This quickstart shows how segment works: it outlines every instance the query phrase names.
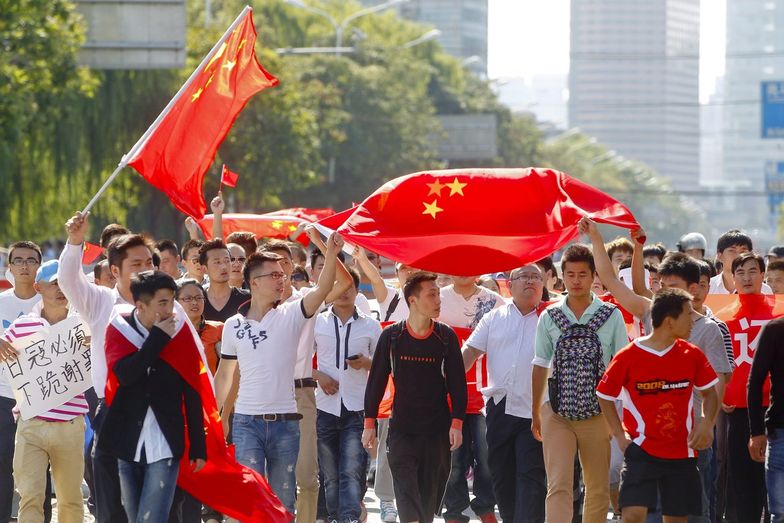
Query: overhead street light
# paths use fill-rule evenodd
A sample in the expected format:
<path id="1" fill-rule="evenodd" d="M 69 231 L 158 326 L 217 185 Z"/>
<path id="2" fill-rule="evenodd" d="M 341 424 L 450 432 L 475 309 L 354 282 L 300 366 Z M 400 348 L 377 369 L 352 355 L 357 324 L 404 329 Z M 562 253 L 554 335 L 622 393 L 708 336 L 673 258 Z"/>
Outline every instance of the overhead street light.
<path id="1" fill-rule="evenodd" d="M 442 33 L 439 29 L 432 29 L 419 37 L 415 39 L 400 46 L 402 49 L 407 49 L 438 38 Z"/>

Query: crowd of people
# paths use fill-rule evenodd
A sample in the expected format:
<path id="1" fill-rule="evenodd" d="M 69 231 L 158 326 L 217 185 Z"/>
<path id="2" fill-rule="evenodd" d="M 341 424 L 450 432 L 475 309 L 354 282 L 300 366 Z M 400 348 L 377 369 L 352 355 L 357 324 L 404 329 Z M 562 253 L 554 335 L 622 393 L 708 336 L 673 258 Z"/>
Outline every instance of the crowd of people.
<path id="1" fill-rule="evenodd" d="M 570 244 L 555 264 L 550 257 L 506 272 L 465 277 L 437 274 L 396 262 L 393 279 L 384 279 L 380 256 L 359 246 L 349 251 L 336 233 L 325 238 L 308 227 L 309 249 L 294 240 L 257 239 L 252 233 L 221 234 L 222 199 L 211 201 L 216 216 L 214 238 L 204 241 L 189 221 L 190 239 L 180 247 L 170 239 L 153 240 L 115 223 L 104 228 L 99 239 L 105 255 L 86 275 L 81 254 L 88 236 L 88 216 L 78 213 L 66 223 L 67 239 L 59 258 L 44 261 L 39 245 L 20 240 L 8 248 L 13 288 L 1 293 L 0 390 L 0 523 L 11 521 L 14 491 L 19 492 L 19 523 L 50 521 L 52 484 L 60 523 L 82 523 L 84 515 L 81 481 L 89 486 L 88 508 L 100 523 L 220 523 L 228 518 L 176 486 L 182 457 L 196 475 L 210 460 L 202 427 L 202 400 L 171 356 L 194 343 L 211 377 L 225 437 L 236 447 L 236 460 L 266 477 L 273 492 L 298 522 L 358 523 L 367 517 L 363 501 L 369 486 L 380 501 L 380 520 L 426 523 L 441 515 L 448 523 L 466 522 L 469 507 L 483 523 L 502 522 L 599 523 L 612 516 L 626 522 L 681 521 L 749 523 L 784 521 L 784 448 L 777 431 L 784 428 L 784 320 L 770 320 L 758 340 L 739 353 L 729 329 L 705 304 L 708 294 L 784 294 L 784 246 L 760 256 L 748 235 L 735 229 L 718 238 L 715 260 L 708 260 L 706 239 L 695 233 L 684 236 L 674 252 L 659 244 L 645 245 L 643 231 L 606 243 L 595 223 L 586 218 L 579 225 L 588 242 Z M 18 357 L 19 341 L 76 315 L 89 327 L 92 388 L 31 419 L 21 419 L 6 369 Z"/>

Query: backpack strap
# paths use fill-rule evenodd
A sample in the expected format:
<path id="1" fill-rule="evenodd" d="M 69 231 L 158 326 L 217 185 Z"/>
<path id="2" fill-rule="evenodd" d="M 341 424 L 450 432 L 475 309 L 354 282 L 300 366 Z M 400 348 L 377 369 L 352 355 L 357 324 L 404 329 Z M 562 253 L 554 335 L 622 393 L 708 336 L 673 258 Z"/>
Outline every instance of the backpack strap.
<path id="1" fill-rule="evenodd" d="M 598 309 L 592 318 L 586 325 L 595 332 L 599 330 L 608 320 L 611 316 L 616 308 L 614 305 L 605 303 Z"/>
<path id="2" fill-rule="evenodd" d="M 388 321 L 396 309 L 397 305 L 399 304 L 400 298 L 399 292 L 396 292 L 394 296 L 390 302 L 390 304 L 386 312 L 384 322 Z"/>
<path id="3" fill-rule="evenodd" d="M 389 349 L 391 372 L 392 377 L 394 378 L 395 372 L 395 365 L 394 354 L 393 350 L 403 332 L 404 325 L 402 321 L 395 323 L 389 327 L 390 329 L 390 340 Z"/>
<path id="4" fill-rule="evenodd" d="M 547 312 L 551 319 L 555 322 L 556 326 L 560 329 L 562 333 L 569 329 L 572 324 L 573 323 L 569 320 L 561 309 L 557 307 L 547 309 Z"/>

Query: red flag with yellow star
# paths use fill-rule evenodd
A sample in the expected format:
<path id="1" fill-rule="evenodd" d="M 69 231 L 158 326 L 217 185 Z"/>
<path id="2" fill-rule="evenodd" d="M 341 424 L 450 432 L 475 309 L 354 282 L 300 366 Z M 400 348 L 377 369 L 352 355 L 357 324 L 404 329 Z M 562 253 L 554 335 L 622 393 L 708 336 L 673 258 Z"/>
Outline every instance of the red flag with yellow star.
<path id="1" fill-rule="evenodd" d="M 219 146 L 248 100 L 259 91 L 277 84 L 278 80 L 264 69 L 257 60 L 254 48 L 257 34 L 252 19 L 252 12 L 248 8 L 236 27 L 215 50 L 214 54 L 197 69 L 190 84 L 180 92 L 179 97 L 128 163 L 153 185 L 165 193 L 179 210 L 198 219 L 203 217 L 207 209 L 202 190 L 204 175 L 213 160 Z"/>
<path id="2" fill-rule="evenodd" d="M 543 258 L 578 236 L 578 222 L 585 215 L 598 222 L 634 229 L 640 226 L 626 207 L 608 195 L 559 171 L 537 168 L 522 169 L 478 169 L 419 172 L 392 180 L 380 188 L 359 205 L 338 230 L 348 242 L 363 246 L 385 257 L 418 268 L 453 275 L 469 276 L 511 269 Z"/>

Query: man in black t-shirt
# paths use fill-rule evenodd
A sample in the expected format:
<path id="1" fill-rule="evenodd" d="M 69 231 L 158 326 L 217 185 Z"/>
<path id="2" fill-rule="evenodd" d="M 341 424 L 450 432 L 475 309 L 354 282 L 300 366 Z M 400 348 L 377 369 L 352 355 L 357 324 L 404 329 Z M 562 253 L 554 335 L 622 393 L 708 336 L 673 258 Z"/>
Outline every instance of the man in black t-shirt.
<path id="1" fill-rule="evenodd" d="M 204 316 L 205 320 L 224 322 L 233 315 L 237 314 L 239 306 L 250 299 L 250 294 L 246 290 L 229 286 L 229 280 L 231 269 L 231 256 L 227 247 L 221 239 L 213 239 L 204 243 L 199 250 L 199 260 L 209 280 L 209 286 L 207 290 L 207 299 L 205 303 Z"/>
<path id="2" fill-rule="evenodd" d="M 365 428 L 362 438 L 364 447 L 371 448 L 376 444 L 375 419 L 391 373 L 395 388 L 387 445 L 389 462 L 392 474 L 400 521 L 426 523 L 432 522 L 442 500 L 450 468 L 450 453 L 462 445 L 462 428 L 467 398 L 465 374 L 458 338 L 451 328 L 433 320 L 440 315 L 440 295 L 434 273 L 418 272 L 409 277 L 404 287 L 404 297 L 410 309 L 407 320 L 387 327 L 382 333 L 376 349 L 365 394 Z M 447 395 L 451 396 L 452 408 L 450 413 Z"/>

